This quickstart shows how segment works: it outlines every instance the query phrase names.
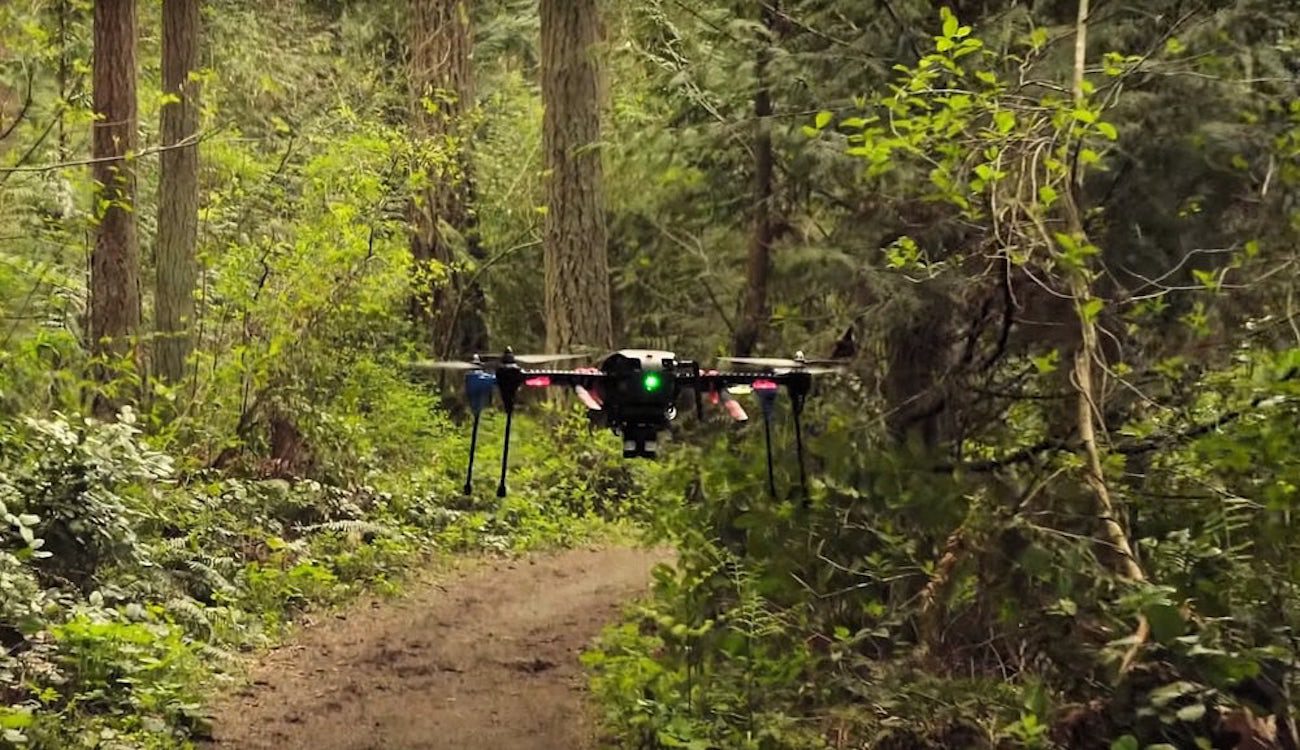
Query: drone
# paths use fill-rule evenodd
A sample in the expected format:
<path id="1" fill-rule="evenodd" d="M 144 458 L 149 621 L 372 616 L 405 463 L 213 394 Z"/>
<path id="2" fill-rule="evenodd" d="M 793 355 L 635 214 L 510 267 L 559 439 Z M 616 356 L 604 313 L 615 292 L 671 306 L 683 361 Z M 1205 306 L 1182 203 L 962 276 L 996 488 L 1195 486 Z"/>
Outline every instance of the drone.
<path id="1" fill-rule="evenodd" d="M 801 489 L 808 498 L 801 416 L 815 376 L 841 372 L 842 360 L 808 359 L 800 351 L 791 359 L 739 357 L 725 357 L 720 360 L 735 368 L 729 371 L 703 370 L 695 360 L 679 359 L 675 353 L 661 350 L 623 349 L 604 356 L 598 366 L 554 370 L 554 363 L 588 357 L 581 354 L 516 354 L 508 347 L 501 355 L 477 354 L 468 360 L 414 362 L 414 369 L 465 371 L 464 390 L 473 419 L 464 494 L 471 494 L 480 419 L 494 392 L 498 393 L 505 413 L 504 440 L 497 497 L 507 496 L 506 480 L 512 419 L 521 389 L 570 388 L 587 409 L 593 424 L 607 427 L 622 439 L 623 458 L 657 458 L 660 434 L 667 432 L 677 415 L 678 397 L 691 390 L 697 414 L 702 420 L 705 400 L 721 405 L 735 422 L 746 422 L 749 416 L 733 396 L 752 392 L 758 399 L 764 423 L 769 494 L 776 497 L 771 438 L 771 421 L 780 389 L 784 387 L 789 395 L 794 423 Z"/>

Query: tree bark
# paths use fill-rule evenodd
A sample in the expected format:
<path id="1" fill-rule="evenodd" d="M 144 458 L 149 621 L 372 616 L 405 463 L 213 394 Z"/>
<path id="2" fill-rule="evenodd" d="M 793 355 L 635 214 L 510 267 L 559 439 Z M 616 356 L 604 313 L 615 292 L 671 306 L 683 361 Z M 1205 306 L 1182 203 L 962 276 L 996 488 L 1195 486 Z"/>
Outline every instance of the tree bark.
<path id="1" fill-rule="evenodd" d="M 481 310 L 485 300 L 481 289 L 464 270 L 465 257 L 481 263 L 483 255 L 474 203 L 474 178 L 468 121 L 474 107 L 471 24 L 467 0 L 411 0 L 409 24 L 409 70 L 411 123 L 417 138 L 434 154 L 451 154 L 449 163 L 430 157 L 421 166 L 429 181 L 412 206 L 414 232 L 411 247 L 416 266 L 417 292 L 414 302 L 415 318 L 426 334 L 432 354 L 442 357 L 484 350 L 487 345 L 487 332 Z"/>
<path id="2" fill-rule="evenodd" d="M 197 281 L 196 251 L 198 207 L 198 146 L 191 141 L 197 136 L 199 120 L 199 86 L 189 77 L 197 68 L 200 31 L 199 0 L 164 0 L 162 11 L 162 73 L 164 94 L 177 98 L 163 104 L 161 117 L 162 151 L 158 211 L 158 243 L 156 269 L 156 331 L 155 362 L 158 375 L 166 382 L 173 383 L 182 379 L 192 344 L 191 329 L 195 316 L 194 292 Z"/>
<path id="3" fill-rule="evenodd" d="M 600 26 L 596 0 L 541 0 L 543 131 L 547 209 L 544 239 L 547 346 L 551 351 L 564 351 L 581 346 L 607 348 L 613 345 L 606 223 L 604 212 L 600 119 L 599 65 L 596 48 Z"/>
<path id="4" fill-rule="evenodd" d="M 747 262 L 745 291 L 738 323 L 734 333 L 732 345 L 733 355 L 742 356 L 751 355 L 768 320 L 768 283 L 771 265 L 771 252 L 774 236 L 771 208 L 773 193 L 773 152 L 771 132 L 772 103 L 768 74 L 777 22 L 779 0 L 762 4 L 761 18 L 764 30 L 756 58 L 755 73 L 757 86 L 754 99 L 754 108 L 756 133 L 754 145 L 755 164 L 752 227 Z"/>
<path id="5" fill-rule="evenodd" d="M 139 253 L 135 217 L 136 180 L 132 155 L 137 147 L 136 62 L 136 0 L 96 0 L 93 23 L 93 102 L 94 114 L 92 153 L 95 161 L 92 174 L 99 186 L 97 215 L 99 219 L 91 260 L 89 336 L 93 353 L 125 357 L 133 351 L 133 338 L 140 324 Z M 105 370 L 100 377 L 111 377 L 111 371 Z"/>

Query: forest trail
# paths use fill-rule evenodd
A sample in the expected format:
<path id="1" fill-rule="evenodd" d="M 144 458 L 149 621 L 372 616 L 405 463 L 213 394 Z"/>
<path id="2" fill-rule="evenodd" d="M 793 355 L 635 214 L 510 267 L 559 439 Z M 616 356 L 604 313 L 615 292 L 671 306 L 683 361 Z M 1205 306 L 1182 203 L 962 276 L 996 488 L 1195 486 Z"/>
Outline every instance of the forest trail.
<path id="1" fill-rule="evenodd" d="M 214 748 L 295 750 L 573 750 L 593 747 L 594 726 L 584 701 L 586 679 L 578 656 L 605 624 L 615 621 L 622 605 L 648 589 L 651 567 L 669 557 L 665 551 L 612 547 L 549 553 L 481 565 L 435 582 L 420 583 L 397 600 L 373 600 L 305 627 L 291 642 L 269 654 L 252 669 L 252 684 L 214 708 Z"/>

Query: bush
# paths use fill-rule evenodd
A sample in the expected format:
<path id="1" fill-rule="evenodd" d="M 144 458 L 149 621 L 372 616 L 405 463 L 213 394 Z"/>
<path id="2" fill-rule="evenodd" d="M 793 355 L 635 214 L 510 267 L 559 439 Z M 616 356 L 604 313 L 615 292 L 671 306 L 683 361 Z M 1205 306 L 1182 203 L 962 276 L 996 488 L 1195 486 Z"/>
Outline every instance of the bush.
<path id="1" fill-rule="evenodd" d="M 27 419 L 16 433 L 9 434 L 0 476 L 0 495 L 10 514 L 29 519 L 28 532 L 18 529 L 24 544 L 31 544 L 34 537 L 43 540 L 42 561 L 36 568 L 46 584 L 65 582 L 84 588 L 91 585 L 103 567 L 116 564 L 143 565 L 146 557 L 134 531 L 141 519 L 141 510 L 154 484 L 171 480 L 171 458 L 145 447 L 135 426 L 134 413 L 127 407 L 117 422 L 103 423 L 87 419 Z"/>

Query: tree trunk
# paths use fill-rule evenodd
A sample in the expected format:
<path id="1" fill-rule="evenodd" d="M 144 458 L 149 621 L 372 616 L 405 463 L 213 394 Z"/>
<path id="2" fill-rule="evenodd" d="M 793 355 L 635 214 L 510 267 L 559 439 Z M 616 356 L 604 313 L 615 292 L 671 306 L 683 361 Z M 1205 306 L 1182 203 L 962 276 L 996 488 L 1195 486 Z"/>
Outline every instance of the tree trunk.
<path id="1" fill-rule="evenodd" d="M 130 355 L 140 322 L 139 253 L 134 210 L 136 191 L 133 157 L 137 144 L 136 61 L 136 0 L 97 0 L 94 7 L 93 104 L 96 119 L 93 125 L 93 175 L 99 187 L 97 215 L 99 219 L 91 261 L 89 334 L 93 353 L 120 356 Z M 112 377 L 107 369 L 100 376 Z"/>
<path id="2" fill-rule="evenodd" d="M 776 27 L 779 0 L 762 4 L 763 38 L 760 42 L 755 66 L 756 88 L 754 106 L 756 134 L 754 146 L 755 169 L 754 174 L 754 198 L 751 235 L 747 262 L 746 283 L 741 313 L 732 341 L 733 354 L 746 357 L 752 353 L 767 322 L 768 281 L 771 267 L 771 252 L 774 236 L 771 209 L 773 190 L 773 152 L 771 132 L 771 118 L 773 111 L 768 76 Z"/>
<path id="3" fill-rule="evenodd" d="M 190 74 L 197 69 L 200 14 L 198 0 L 164 0 L 162 11 L 162 70 L 164 94 L 176 97 L 177 101 L 163 103 L 161 120 L 162 145 L 160 186 L 158 204 L 158 235 L 156 291 L 156 334 L 155 361 L 158 374 L 165 382 L 176 382 L 183 378 L 186 360 L 192 348 L 191 327 L 194 321 L 194 292 L 197 279 L 196 251 L 198 199 L 198 144 L 181 146 L 197 136 L 199 107 L 197 82 L 190 80 Z"/>
<path id="4" fill-rule="evenodd" d="M 543 131 L 547 211 L 544 237 L 547 346 L 551 351 L 565 351 L 582 345 L 605 349 L 613 345 L 612 321 L 602 181 L 603 175 L 600 141 L 599 71 L 596 46 L 600 30 L 596 0 L 541 0 Z"/>
<path id="5" fill-rule="evenodd" d="M 466 354 L 487 348 L 487 333 L 481 310 L 485 300 L 480 287 L 465 271 L 465 259 L 483 260 L 476 214 L 473 207 L 474 187 L 468 120 L 473 108 L 472 32 L 467 0 L 411 0 L 409 21 L 411 120 L 416 137 L 434 153 L 452 154 L 449 164 L 427 159 L 419 166 L 426 173 L 427 183 L 412 207 L 414 231 L 411 247 L 416 266 L 415 318 L 426 334 L 432 354 L 443 357 L 456 353 Z"/>

